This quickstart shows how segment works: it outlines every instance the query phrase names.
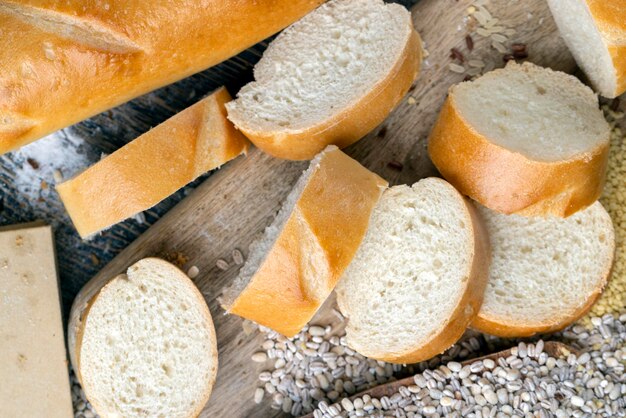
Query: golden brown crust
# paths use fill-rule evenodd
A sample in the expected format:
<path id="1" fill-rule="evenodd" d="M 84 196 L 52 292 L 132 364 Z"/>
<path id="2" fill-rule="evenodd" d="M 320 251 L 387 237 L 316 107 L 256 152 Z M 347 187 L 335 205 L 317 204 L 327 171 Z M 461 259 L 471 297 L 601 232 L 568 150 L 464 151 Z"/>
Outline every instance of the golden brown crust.
<path id="1" fill-rule="evenodd" d="M 328 145 L 334 145 L 343 148 L 359 140 L 383 121 L 402 99 L 419 73 L 422 57 L 422 44 L 418 33 L 412 29 L 410 37 L 399 59 L 386 77 L 375 85 L 373 89 L 356 103 L 333 117 L 313 127 L 294 132 L 257 131 L 239 124 L 238 128 L 259 148 L 269 154 L 279 158 L 294 160 L 304 160 L 311 159 Z"/>
<path id="2" fill-rule="evenodd" d="M 317 168 L 311 175 L 294 208 L 273 246 L 267 254 L 263 263 L 228 311 L 271 328 L 287 336 L 294 336 L 310 320 L 332 291 L 341 275 L 352 259 L 367 229 L 371 213 L 387 183 L 336 148 L 324 153 Z"/>
<path id="3" fill-rule="evenodd" d="M 84 384 L 80 364 L 80 355 L 83 337 L 90 309 L 107 285 L 126 275 L 119 275 L 106 279 L 97 277 L 88 282 L 80 291 L 73 302 L 69 317 L 68 330 L 68 349 L 72 366 L 78 380 L 85 391 L 85 395 L 96 411 L 101 414 L 107 410 L 100 403 L 98 398 L 93 395 Z M 142 263 L 148 263 L 160 265 L 164 269 L 177 272 L 177 276 L 181 279 L 180 284 L 192 289 L 197 303 L 201 306 L 206 321 L 209 326 L 209 332 L 214 343 L 210 355 L 215 361 L 215 372 L 209 378 L 208 389 L 204 394 L 196 409 L 187 415 L 190 418 L 198 416 L 208 401 L 217 376 L 218 362 L 217 337 L 211 315 L 203 296 L 187 275 L 175 266 L 159 258 L 149 257 L 138 261 L 128 268 L 133 268 Z"/>
<path id="4" fill-rule="evenodd" d="M 403 364 L 415 363 L 429 359 L 443 352 L 457 342 L 469 325 L 476 317 L 482 304 L 484 294 L 488 281 L 491 252 L 487 231 L 476 210 L 467 198 L 458 197 L 463 199 L 467 212 L 467 218 L 471 220 L 474 239 L 472 251 L 472 263 L 469 269 L 464 292 L 456 308 L 446 323 L 442 327 L 436 336 L 429 340 L 427 344 L 423 345 L 408 353 L 389 356 L 387 353 L 375 358 L 389 362 Z"/>
<path id="5" fill-rule="evenodd" d="M 0 40 L 0 154 L 30 142 L 54 131 L 82 120 L 140 95 L 188 76 L 220 62 L 277 32 L 317 7 L 324 0 L 263 0 L 238 2 L 235 7 L 231 2 L 220 0 L 200 2 L 190 0 L 149 2 L 137 0 L 107 2 L 107 8 L 99 0 L 6 0 L 0 10 L 0 23 L 3 33 Z M 14 128 L 7 114 L 33 121 L 33 126 Z"/>
<path id="6" fill-rule="evenodd" d="M 506 338 L 529 337 L 534 335 L 550 333 L 562 330 L 584 316 L 591 308 L 600 296 L 606 283 L 606 279 L 599 288 L 596 289 L 585 303 L 565 318 L 559 318 L 559 321 L 554 321 L 538 324 L 522 323 L 514 324 L 509 322 L 505 322 L 500 318 L 490 317 L 484 312 L 480 312 L 471 324 L 471 328 L 484 333 Z"/>
<path id="7" fill-rule="evenodd" d="M 606 44 L 614 66 L 616 79 L 616 89 L 610 97 L 617 97 L 626 91 L 626 0 L 620 0 L 607 1 L 603 0 L 586 0 L 587 5 L 602 36 Z"/>
<path id="8" fill-rule="evenodd" d="M 454 97 L 451 93 L 444 104 L 438 119 L 431 133 L 429 141 L 429 154 L 433 162 L 443 176 L 462 193 L 491 209 L 507 214 L 568 216 L 590 205 L 599 198 L 605 179 L 609 146 L 608 140 L 592 151 L 574 157 L 568 160 L 552 162 L 534 161 L 519 153 L 513 152 L 493 143 L 479 133 L 463 119 L 454 103 Z"/>
<path id="9" fill-rule="evenodd" d="M 230 100 L 230 96 L 224 87 L 159 125 L 73 178 L 57 186 L 57 190 L 75 226 L 82 237 L 86 237 L 150 208 L 198 177 L 247 151 L 249 143 L 226 118 L 224 104 Z"/>
<path id="10" fill-rule="evenodd" d="M 600 0 L 586 0 L 587 5 L 598 27 L 604 36 L 607 38 L 623 44 L 626 43 L 626 0 L 614 0 L 610 1 Z"/>
<path id="11" fill-rule="evenodd" d="M 608 45 L 609 55 L 610 53 L 616 72 L 616 90 L 612 97 L 616 97 L 619 96 L 626 91 L 626 43 L 621 45 Z"/>

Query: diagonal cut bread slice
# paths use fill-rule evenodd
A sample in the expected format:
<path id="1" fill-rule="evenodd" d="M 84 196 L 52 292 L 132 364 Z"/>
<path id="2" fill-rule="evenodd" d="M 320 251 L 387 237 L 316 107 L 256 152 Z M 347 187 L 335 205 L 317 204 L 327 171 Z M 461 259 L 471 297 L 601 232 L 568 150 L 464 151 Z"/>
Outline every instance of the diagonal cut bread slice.
<path id="1" fill-rule="evenodd" d="M 255 81 L 243 87 L 235 100 L 227 105 L 228 117 L 259 148 L 276 157 L 297 160 L 311 159 L 328 144 L 334 144 L 342 148 L 358 140 L 378 125 L 399 102 L 409 89 L 419 70 L 422 57 L 421 40 L 412 25 L 410 13 L 398 4 L 386 4 L 381 0 L 331 0 L 286 29 L 271 43 L 254 70 Z"/>
<path id="2" fill-rule="evenodd" d="M 68 344 L 73 367 L 88 399 L 101 417 L 159 416 L 175 418 L 197 417 L 208 400 L 217 374 L 218 362 L 217 340 L 210 312 L 202 295 L 189 278 L 175 266 L 157 258 L 146 258 L 129 267 L 127 272 L 102 283 L 90 282 L 81 290 L 72 307 L 68 329 Z"/>
<path id="3" fill-rule="evenodd" d="M 492 71 L 472 82 L 464 82 L 452 87 L 430 137 L 429 152 L 432 160 L 443 176 L 461 192 L 491 209 L 507 214 L 568 216 L 590 205 L 599 198 L 605 179 L 609 145 L 610 128 L 599 109 L 597 95 L 572 76 L 527 63 L 521 65 L 511 62 L 503 69 Z"/>
<path id="4" fill-rule="evenodd" d="M 620 95 L 626 91 L 626 0 L 548 0 L 548 4 L 561 35 L 579 65 L 583 70 L 596 90 L 604 97 L 613 98 Z"/>
<path id="5" fill-rule="evenodd" d="M 201 175 L 247 152 L 250 143 L 227 119 L 224 104 L 231 99 L 227 90 L 222 87 L 190 107 L 177 114 L 100 161 L 73 178 L 57 186 L 57 190 L 79 234 L 83 239 L 154 206 Z"/>
<path id="6" fill-rule="evenodd" d="M 333 146 L 329 146 L 314 159 L 295 185 L 272 224 L 266 229 L 262 239 L 252 244 L 248 258 L 234 283 L 224 290 L 220 302 L 227 312 L 241 316 L 273 329 L 287 336 L 293 336 L 299 332 L 329 296 L 343 272 L 350 262 L 366 232 L 372 210 L 388 183 Z"/>
<path id="7" fill-rule="evenodd" d="M 471 326 L 483 332 L 504 337 L 521 337 L 560 330 L 581 317 L 589 310 L 604 289 L 611 269 L 615 247 L 614 231 L 610 217 L 600 203 L 596 203 L 566 219 L 554 217 L 543 218 L 501 214 L 476 204 L 488 231 L 492 247 L 492 258 L 489 281 L 481 310 Z"/>
<path id="8" fill-rule="evenodd" d="M 349 319 L 346 330 L 349 346 L 364 356 L 395 363 L 411 363 L 428 359 L 444 351 L 458 340 L 479 310 L 487 281 L 490 255 L 487 236 L 471 203 L 443 179 L 427 178 L 411 186 L 395 186 L 385 191 L 373 214 L 370 227 L 356 255 L 336 288 L 337 299 L 341 312 Z"/>

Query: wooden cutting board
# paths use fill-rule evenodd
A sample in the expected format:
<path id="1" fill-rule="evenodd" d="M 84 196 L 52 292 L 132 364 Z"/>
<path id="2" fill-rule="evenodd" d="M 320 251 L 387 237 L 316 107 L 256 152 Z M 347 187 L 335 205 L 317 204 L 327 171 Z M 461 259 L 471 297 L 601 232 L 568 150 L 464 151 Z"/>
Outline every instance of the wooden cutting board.
<path id="1" fill-rule="evenodd" d="M 237 274 L 236 266 L 224 271 L 216 268 L 216 261 L 221 258 L 232 262 L 232 251 L 237 248 L 247 254 L 248 246 L 272 220 L 283 200 L 308 163 L 280 161 L 253 149 L 246 158 L 240 158 L 228 164 L 212 176 L 105 267 L 88 285 L 105 280 L 123 271 L 132 263 L 146 256 L 163 256 L 181 254 L 188 259 L 185 268 L 195 265 L 201 270 L 195 281 L 205 296 L 215 322 L 219 343 L 220 364 L 217 382 L 210 400 L 201 417 L 257 417 L 280 416 L 280 412 L 270 409 L 270 401 L 255 405 L 252 399 L 260 367 L 250 361 L 251 354 L 258 350 L 262 338 L 256 331 L 248 335 L 242 330 L 242 320 L 233 316 L 225 316 L 216 299 L 224 286 L 230 283 Z M 361 141 L 345 150 L 349 154 L 393 184 L 414 182 L 423 177 L 436 174 L 426 152 L 427 137 L 450 85 L 461 81 L 465 76 L 449 71 L 450 49 L 455 47 L 466 54 L 467 12 L 472 0 L 421 0 L 412 10 L 414 24 L 424 41 L 429 54 L 410 95 L 413 99 L 405 99 L 381 126 Z M 487 5 L 491 13 L 518 31 L 511 39 L 528 45 L 529 61 L 568 72 L 575 70 L 574 62 L 557 32 L 544 0 L 515 1 L 493 0 Z M 489 39 L 475 36 L 472 58 L 493 57 L 502 65 L 502 54 L 491 48 Z"/>

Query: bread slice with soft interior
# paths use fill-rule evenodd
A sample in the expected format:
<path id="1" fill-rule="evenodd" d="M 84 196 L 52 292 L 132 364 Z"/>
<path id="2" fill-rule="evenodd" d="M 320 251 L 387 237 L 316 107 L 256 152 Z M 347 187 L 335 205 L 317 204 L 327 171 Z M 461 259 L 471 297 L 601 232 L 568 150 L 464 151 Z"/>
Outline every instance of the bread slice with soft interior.
<path id="1" fill-rule="evenodd" d="M 203 99 L 152 129 L 71 179 L 58 185 L 57 190 L 77 230 L 82 237 L 87 237 L 152 207 L 203 174 L 248 151 L 249 142 L 227 119 L 224 104 L 232 98 L 223 86 Z"/>
<path id="2" fill-rule="evenodd" d="M 395 363 L 412 363 L 428 359 L 444 351 L 458 340 L 479 310 L 487 281 L 489 262 L 489 242 L 472 204 L 443 179 L 427 178 L 411 186 L 401 185 L 386 190 L 374 210 L 367 235 L 336 289 L 339 308 L 348 319 L 346 331 L 349 346 L 364 356 Z"/>
<path id="3" fill-rule="evenodd" d="M 600 295 L 607 282 L 614 256 L 615 240 L 612 222 L 608 214 L 600 203 L 596 203 L 566 219 L 555 217 L 526 217 L 500 214 L 476 203 L 486 226 L 492 246 L 492 257 L 489 280 L 483 304 L 471 327 L 483 332 L 504 337 L 523 337 L 535 334 L 553 332 L 564 328 L 584 315 Z"/>
<path id="4" fill-rule="evenodd" d="M 492 209 L 507 214 L 568 216 L 592 204 L 599 198 L 605 179 L 609 146 L 610 128 L 599 109 L 597 96 L 575 77 L 528 63 L 520 64 L 510 62 L 505 68 L 490 72 L 472 82 L 463 82 L 452 87 L 429 139 L 429 155 L 441 174 L 462 193 Z"/>
<path id="5" fill-rule="evenodd" d="M 81 291 L 73 304 L 68 331 L 69 352 L 73 367 L 89 401 L 101 417 L 159 416 L 176 418 L 197 417 L 208 400 L 217 374 L 218 362 L 217 340 L 210 312 L 201 293 L 184 273 L 171 264 L 157 258 L 146 258 L 129 267 L 127 272 L 103 283 L 89 282 Z"/>
<path id="6" fill-rule="evenodd" d="M 251 245 L 247 260 L 233 284 L 224 290 L 220 302 L 227 312 L 238 315 L 273 329 L 287 336 L 292 336 L 299 332 L 329 296 L 343 272 L 350 262 L 367 230 L 371 213 L 387 183 L 334 146 L 329 146 L 314 159 L 295 185 L 272 224 L 266 229 L 262 238 Z"/>
<path id="7" fill-rule="evenodd" d="M 579 65 L 583 70 L 592 84 L 595 90 L 605 97 L 612 98 L 620 95 L 626 91 L 626 0 L 548 0 L 548 4 L 561 35 Z"/>
<path id="8" fill-rule="evenodd" d="M 256 146 L 276 157 L 298 160 L 311 159 L 328 144 L 344 147 L 358 140 L 382 122 L 391 110 L 401 101 L 416 77 L 420 67 L 422 56 L 421 40 L 412 25 L 410 13 L 402 6 L 395 4 L 386 4 L 381 0 L 331 0 L 286 29 L 271 43 L 254 70 L 255 80 L 242 88 L 235 100 L 227 105 L 228 116 L 235 124 Z"/>

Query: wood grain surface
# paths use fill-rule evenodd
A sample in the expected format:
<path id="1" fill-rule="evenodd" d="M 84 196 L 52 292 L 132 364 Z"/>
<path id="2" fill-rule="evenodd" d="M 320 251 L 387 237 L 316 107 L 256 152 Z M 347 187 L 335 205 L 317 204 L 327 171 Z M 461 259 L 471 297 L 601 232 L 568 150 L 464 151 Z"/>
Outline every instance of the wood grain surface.
<path id="1" fill-rule="evenodd" d="M 290 189 L 307 164 L 277 160 L 253 149 L 246 158 L 239 158 L 213 174 L 192 193 L 135 241 L 95 276 L 93 285 L 123 271 L 132 263 L 143 257 L 182 254 L 186 260 L 185 268 L 195 264 L 200 270 L 200 275 L 194 280 L 205 296 L 215 321 L 219 343 L 220 365 L 217 382 L 210 400 L 201 417 L 253 417 L 280 416 L 280 412 L 270 409 L 269 400 L 255 406 L 252 397 L 259 369 L 249 358 L 257 350 L 262 338 L 258 332 L 244 333 L 240 318 L 225 315 L 216 300 L 224 286 L 230 283 L 237 274 L 236 266 L 224 271 L 216 267 L 217 259 L 231 260 L 232 251 L 237 248 L 247 254 L 248 246 L 272 220 Z M 347 149 L 347 153 L 394 184 L 414 182 L 423 177 L 436 174 L 426 154 L 427 137 L 450 85 L 462 81 L 465 76 L 449 71 L 451 47 L 466 51 L 465 36 L 472 28 L 468 26 L 467 9 L 473 2 L 466 0 L 422 0 L 411 9 L 415 26 L 422 36 L 429 54 L 409 98 L 405 99 L 383 124 L 364 139 Z M 571 73 L 575 68 L 574 62 L 557 33 L 544 0 L 515 1 L 493 0 L 488 6 L 493 14 L 517 30 L 512 40 L 528 44 L 529 61 Z M 489 39 L 474 38 L 473 58 L 489 58 L 503 65 L 502 54 L 491 48 Z"/>

